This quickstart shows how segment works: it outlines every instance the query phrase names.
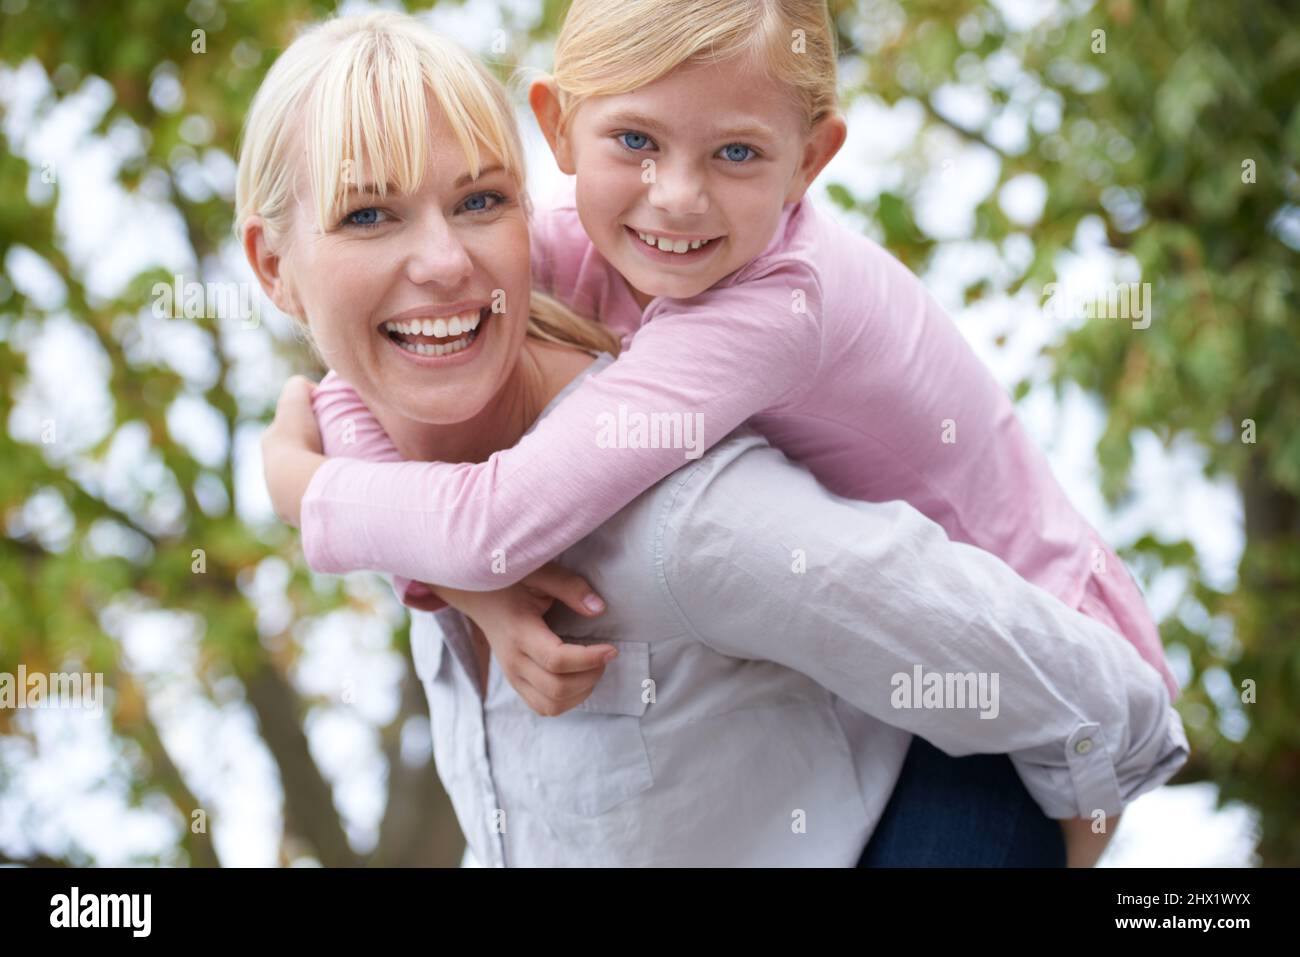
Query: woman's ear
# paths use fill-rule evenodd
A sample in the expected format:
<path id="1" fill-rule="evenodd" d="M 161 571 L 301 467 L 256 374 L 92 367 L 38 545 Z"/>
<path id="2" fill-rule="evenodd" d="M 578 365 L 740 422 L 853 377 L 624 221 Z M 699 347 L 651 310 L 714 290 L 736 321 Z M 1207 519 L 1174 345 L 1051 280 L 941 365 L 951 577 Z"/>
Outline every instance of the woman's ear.
<path id="1" fill-rule="evenodd" d="M 264 292 L 280 311 L 291 316 L 300 315 L 296 300 L 282 272 L 282 258 L 271 245 L 267 235 L 265 220 L 255 214 L 247 219 L 242 228 L 241 241 L 246 257 Z"/>
<path id="2" fill-rule="evenodd" d="M 825 166 L 836 154 L 843 145 L 847 136 L 847 125 L 842 115 L 836 112 L 824 117 L 815 124 L 806 138 L 800 164 L 793 177 L 785 201 L 789 203 L 800 199 Z"/>
<path id="3" fill-rule="evenodd" d="M 571 176 L 575 173 L 570 140 L 561 123 L 561 109 L 559 91 L 553 77 L 548 74 L 533 80 L 530 85 L 528 97 L 530 106 L 562 172 Z"/>

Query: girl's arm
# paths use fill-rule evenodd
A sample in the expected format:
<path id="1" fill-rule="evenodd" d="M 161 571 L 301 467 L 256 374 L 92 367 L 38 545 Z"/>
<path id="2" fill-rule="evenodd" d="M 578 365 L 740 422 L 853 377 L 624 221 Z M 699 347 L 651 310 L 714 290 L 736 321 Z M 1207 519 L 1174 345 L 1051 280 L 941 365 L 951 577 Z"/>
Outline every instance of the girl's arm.
<path id="1" fill-rule="evenodd" d="M 375 462 L 399 462 L 403 460 L 388 435 L 350 384 L 331 370 L 317 386 L 301 375 L 292 377 L 283 388 L 274 419 L 262 436 L 264 468 L 268 491 L 278 518 L 295 527 L 300 524 L 300 503 L 314 475 L 329 457 L 346 457 Z M 392 583 L 399 600 L 415 608 L 434 611 L 446 605 L 426 585 L 394 575 Z"/>
<path id="2" fill-rule="evenodd" d="M 366 568 L 465 590 L 495 590 L 514 583 L 575 544 L 656 482 L 702 453 L 753 414 L 798 400 L 815 384 L 821 351 L 819 286 L 807 266 L 790 262 L 737 286 L 709 291 L 647 322 L 618 361 L 584 381 L 515 446 L 476 464 L 363 462 L 340 457 L 317 462 L 301 505 L 302 537 L 308 564 L 316 571 L 342 573 Z"/>
<path id="3" fill-rule="evenodd" d="M 352 386 L 331 370 L 312 391 L 311 406 L 321 434 L 322 451 L 326 457 L 345 457 L 374 462 L 401 462 L 402 457 L 381 425 Z M 435 610 L 446 605 L 425 584 L 394 575 L 392 585 L 400 600 L 409 606 L 426 610 Z"/>
<path id="4" fill-rule="evenodd" d="M 491 647 L 506 678 L 530 707 L 540 715 L 558 715 L 584 702 L 603 673 L 604 667 L 616 652 L 607 644 L 585 646 L 564 643 L 548 626 L 543 617 L 557 599 L 583 617 L 595 617 L 604 612 L 604 605 L 584 579 L 553 563 L 540 568 L 515 585 L 493 592 L 462 592 L 398 578 L 392 582 L 400 600 L 412 607 L 432 611 L 449 604 L 470 618 Z M 295 437 L 301 453 L 313 459 L 321 451 L 330 456 L 358 456 L 375 461 L 401 461 L 400 454 L 385 431 L 350 384 L 331 372 L 314 391 L 308 379 L 294 376 L 285 386 L 266 445 L 268 487 L 305 483 L 291 462 L 275 461 L 276 434 Z"/>

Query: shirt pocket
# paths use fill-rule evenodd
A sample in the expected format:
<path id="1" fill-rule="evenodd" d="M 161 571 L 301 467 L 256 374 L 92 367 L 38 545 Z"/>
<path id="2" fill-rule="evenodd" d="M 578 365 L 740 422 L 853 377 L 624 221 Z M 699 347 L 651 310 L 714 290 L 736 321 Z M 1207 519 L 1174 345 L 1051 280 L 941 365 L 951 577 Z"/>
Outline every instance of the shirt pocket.
<path id="1" fill-rule="evenodd" d="M 619 656 L 609 665 L 586 701 L 562 715 L 537 719 L 536 736 L 528 752 L 540 802 L 553 811 L 584 816 L 597 816 L 653 786 L 653 776 L 641 724 L 646 712 L 649 682 L 649 643 L 596 638 L 583 640 L 568 639 L 577 643 L 608 643 L 619 649 Z"/>

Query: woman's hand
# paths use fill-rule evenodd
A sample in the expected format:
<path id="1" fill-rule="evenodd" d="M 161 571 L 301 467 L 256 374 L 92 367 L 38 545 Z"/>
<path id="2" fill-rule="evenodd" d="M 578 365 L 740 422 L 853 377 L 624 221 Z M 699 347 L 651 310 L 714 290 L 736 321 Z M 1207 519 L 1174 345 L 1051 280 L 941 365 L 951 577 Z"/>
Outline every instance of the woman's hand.
<path id="1" fill-rule="evenodd" d="M 1093 833 L 1092 822 L 1089 818 L 1062 819 L 1060 823 L 1064 834 L 1067 854 L 1067 868 L 1091 868 L 1096 864 L 1108 844 L 1119 821 L 1119 815 L 1115 815 L 1106 822 L 1108 826 L 1104 833 Z"/>
<path id="2" fill-rule="evenodd" d="M 261 442 L 265 480 L 275 513 L 284 522 L 294 527 L 299 527 L 302 501 L 312 477 L 325 460 L 319 431 L 311 404 L 312 391 L 315 384 L 303 376 L 293 376 L 286 383 L 277 404 L 275 417 L 263 434 Z"/>
<path id="3" fill-rule="evenodd" d="M 617 651 L 611 644 L 585 645 L 564 642 L 544 623 L 543 616 L 557 599 L 577 614 L 590 618 L 603 614 L 605 605 L 584 579 L 552 562 L 534 572 L 515 585 L 492 592 L 463 591 L 431 585 L 431 589 L 449 605 L 466 615 L 482 632 L 505 677 L 524 700 L 540 716 L 556 716 L 582 703 L 589 695 Z M 486 686 L 486 661 L 481 661 L 481 679 Z"/>

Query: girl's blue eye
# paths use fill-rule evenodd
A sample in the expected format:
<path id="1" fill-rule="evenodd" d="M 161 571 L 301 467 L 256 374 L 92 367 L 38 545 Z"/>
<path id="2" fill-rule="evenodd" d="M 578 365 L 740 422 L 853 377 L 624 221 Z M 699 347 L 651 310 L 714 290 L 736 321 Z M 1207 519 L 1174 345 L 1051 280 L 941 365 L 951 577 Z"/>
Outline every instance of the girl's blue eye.
<path id="1" fill-rule="evenodd" d="M 729 144 L 723 148 L 722 153 L 726 159 L 737 163 L 741 163 L 748 159 L 750 154 L 754 153 L 752 148 L 743 144 Z"/>
<path id="2" fill-rule="evenodd" d="M 618 135 L 621 142 L 630 149 L 638 151 L 642 149 L 650 142 L 648 137 L 640 133 L 631 132 Z"/>

